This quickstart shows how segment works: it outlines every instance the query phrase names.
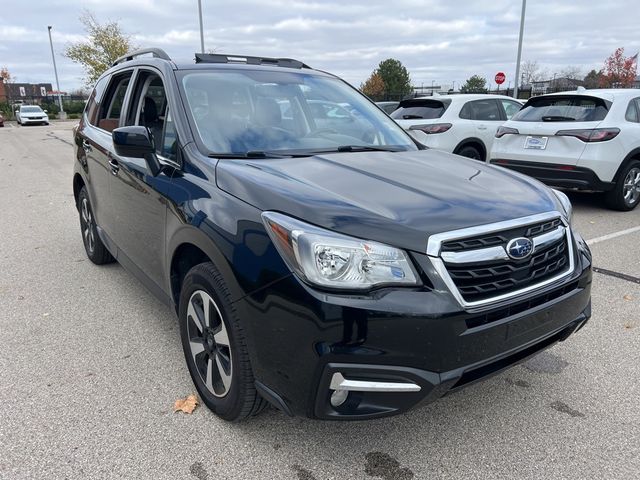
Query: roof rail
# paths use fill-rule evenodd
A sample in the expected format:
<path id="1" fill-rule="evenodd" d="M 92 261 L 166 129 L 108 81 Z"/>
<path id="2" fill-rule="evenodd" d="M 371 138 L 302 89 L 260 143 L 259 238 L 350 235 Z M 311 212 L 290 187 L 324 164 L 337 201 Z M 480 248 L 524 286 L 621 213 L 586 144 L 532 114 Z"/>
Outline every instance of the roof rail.
<path id="1" fill-rule="evenodd" d="M 243 63 L 249 65 L 269 65 L 292 68 L 310 68 L 309 66 L 298 60 L 287 58 L 280 58 L 258 57 L 239 55 L 217 54 L 209 54 L 195 53 L 195 60 L 196 64 L 201 63 Z"/>
<path id="2" fill-rule="evenodd" d="M 152 54 L 153 58 L 158 58 L 170 61 L 171 59 L 165 51 L 159 48 L 146 48 L 144 49 L 140 49 L 127 54 L 120 57 L 113 62 L 112 67 L 124 62 L 133 60 L 136 57 L 147 54 Z"/>

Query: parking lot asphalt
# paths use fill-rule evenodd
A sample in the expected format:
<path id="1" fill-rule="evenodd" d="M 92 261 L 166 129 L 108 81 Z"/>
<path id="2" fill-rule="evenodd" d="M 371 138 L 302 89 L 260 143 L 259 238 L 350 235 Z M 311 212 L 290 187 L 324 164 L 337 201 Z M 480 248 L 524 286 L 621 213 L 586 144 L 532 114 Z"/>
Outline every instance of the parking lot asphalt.
<path id="1" fill-rule="evenodd" d="M 71 121 L 43 127 L 6 127 L 0 132 L 0 479 L 302 479 L 371 479 L 396 480 L 446 478 L 483 479 L 639 479 L 640 475 L 640 285 L 632 280 L 640 276 L 640 230 L 603 240 L 605 236 L 640 226 L 640 209 L 625 214 L 604 209 L 598 195 L 573 194 L 575 225 L 586 239 L 593 239 L 594 265 L 607 273 L 594 273 L 592 321 L 580 332 L 529 361 L 487 381 L 400 416 L 369 422 L 326 422 L 290 417 L 272 409 L 242 424 L 227 424 L 201 406 L 191 415 L 173 412 L 173 401 L 194 392 L 183 358 L 175 316 L 117 264 L 98 268 L 85 257 L 72 192 Z"/>

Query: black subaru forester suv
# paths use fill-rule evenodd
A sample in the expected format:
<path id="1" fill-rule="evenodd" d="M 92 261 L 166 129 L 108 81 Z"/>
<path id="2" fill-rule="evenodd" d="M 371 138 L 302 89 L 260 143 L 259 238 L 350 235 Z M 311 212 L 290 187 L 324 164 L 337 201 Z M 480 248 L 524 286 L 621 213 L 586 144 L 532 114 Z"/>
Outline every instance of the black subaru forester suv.
<path id="1" fill-rule="evenodd" d="M 258 412 L 269 402 L 286 413 L 325 419 L 367 419 L 399 413 L 466 386 L 520 362 L 576 332 L 590 317 L 591 256 L 586 243 L 571 227 L 571 205 L 566 196 L 520 174 L 421 146 L 364 96 L 339 78 L 294 60 L 197 54 L 195 64 L 176 64 L 160 49 L 147 49 L 121 58 L 98 81 L 75 133 L 75 168 L 73 184 L 86 254 L 97 265 L 117 260 L 178 314 L 186 363 L 202 401 L 221 418 L 236 421 Z"/>

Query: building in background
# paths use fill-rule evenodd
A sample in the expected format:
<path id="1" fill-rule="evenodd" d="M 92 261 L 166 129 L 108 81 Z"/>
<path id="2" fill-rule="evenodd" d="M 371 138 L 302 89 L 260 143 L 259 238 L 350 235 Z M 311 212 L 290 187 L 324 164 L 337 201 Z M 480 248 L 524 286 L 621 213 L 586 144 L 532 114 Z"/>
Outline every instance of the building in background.
<path id="1" fill-rule="evenodd" d="M 40 83 L 36 84 L 26 83 L 7 83 L 0 81 L 0 103 L 7 103 L 16 104 L 20 103 L 31 104 L 41 104 L 58 93 L 54 92 L 51 83 Z M 66 92 L 62 92 L 62 96 L 66 96 Z"/>
<path id="2" fill-rule="evenodd" d="M 558 77 L 552 79 L 540 81 L 535 81 L 531 83 L 532 93 L 533 95 L 537 95 L 562 91 L 569 91 L 577 89 L 580 86 L 584 86 L 584 81 L 582 80 L 565 77 Z"/>

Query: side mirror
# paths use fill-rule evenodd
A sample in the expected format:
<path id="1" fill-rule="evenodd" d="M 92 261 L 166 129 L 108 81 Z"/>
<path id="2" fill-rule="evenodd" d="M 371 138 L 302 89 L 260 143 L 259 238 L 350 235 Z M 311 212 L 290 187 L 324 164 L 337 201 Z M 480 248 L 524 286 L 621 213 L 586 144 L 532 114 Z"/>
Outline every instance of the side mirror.
<path id="1" fill-rule="evenodd" d="M 153 176 L 157 176 L 161 170 L 160 164 L 156 155 L 152 137 L 148 129 L 142 126 L 128 126 L 114 129 L 112 133 L 113 142 L 115 149 L 117 155 L 124 157 L 141 158 L 145 159 L 147 165 Z"/>
<path id="2" fill-rule="evenodd" d="M 44 113 L 48 113 L 48 110 L 45 109 L 44 111 L 43 109 Z"/>

